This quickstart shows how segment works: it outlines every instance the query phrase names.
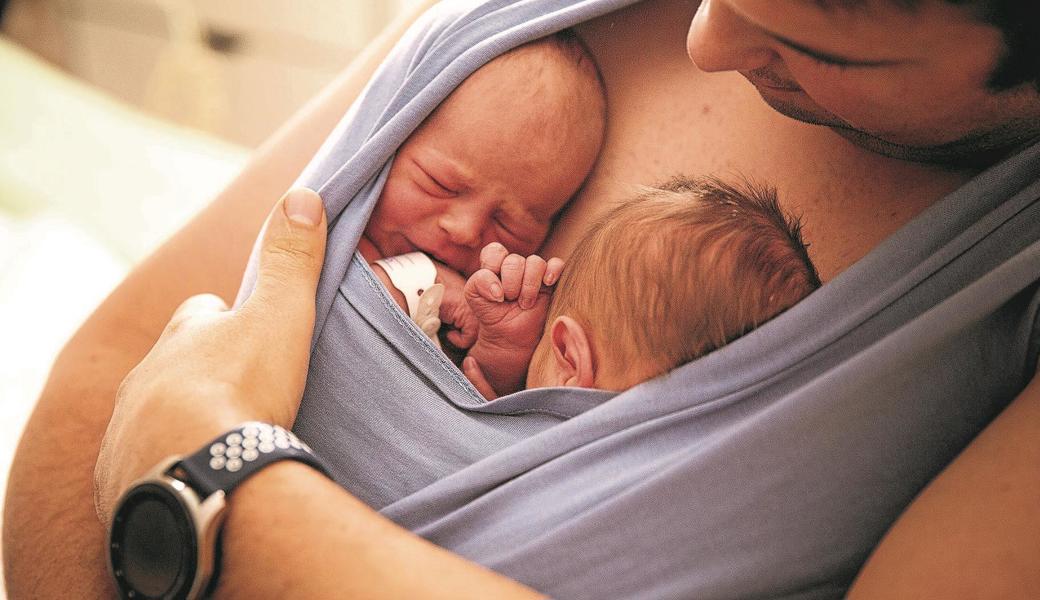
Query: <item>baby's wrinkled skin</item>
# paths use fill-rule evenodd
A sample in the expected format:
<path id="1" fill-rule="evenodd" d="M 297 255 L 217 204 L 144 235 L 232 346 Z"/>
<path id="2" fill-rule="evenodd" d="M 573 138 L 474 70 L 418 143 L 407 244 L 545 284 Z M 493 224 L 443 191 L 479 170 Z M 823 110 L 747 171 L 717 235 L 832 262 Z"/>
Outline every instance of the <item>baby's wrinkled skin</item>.
<path id="1" fill-rule="evenodd" d="M 536 255 L 525 257 L 511 253 L 501 244 L 491 243 L 481 251 L 481 268 L 466 281 L 464 296 L 472 315 L 479 324 L 476 339 L 462 363 L 462 371 L 486 399 L 491 399 L 523 389 L 531 358 L 542 337 L 553 288 L 563 270 L 564 262 L 558 258 L 544 259 Z"/>
<path id="2" fill-rule="evenodd" d="M 464 350 L 473 345 L 477 338 L 478 322 L 472 313 L 464 298 L 464 287 L 467 281 L 461 274 L 440 262 L 433 260 L 436 271 L 435 283 L 443 284 L 445 289 L 440 309 L 440 319 L 445 328 L 442 332 L 444 339 L 452 346 L 445 349 L 453 355 L 455 350 Z M 363 237 L 359 243 L 358 249 L 366 259 L 373 261 L 370 265 L 376 276 L 399 307 L 407 313 L 408 309 L 405 297 L 392 283 L 383 268 L 374 262 L 379 253 L 367 250 L 368 241 Z"/>
<path id="3" fill-rule="evenodd" d="M 521 258 L 536 251 L 543 243 L 554 220 L 590 173 L 602 143 L 605 125 L 605 98 L 594 63 L 579 43 L 564 43 L 546 38 L 504 54 L 473 73 L 415 130 L 397 151 L 380 196 L 357 248 L 400 307 L 406 307 L 404 296 L 394 288 L 382 268 L 374 264 L 377 259 L 419 251 L 431 258 L 437 269 L 436 282 L 445 286 L 440 315 L 445 352 L 457 359 L 466 348 L 484 365 L 496 364 L 494 346 L 506 344 L 489 333 L 482 337 L 478 334 L 479 324 L 464 296 L 465 278 L 482 268 L 503 277 L 505 303 L 514 303 L 517 310 L 531 310 L 541 299 L 536 288 L 523 285 L 529 278 L 559 274 L 563 262 L 549 264 L 537 257 Z M 523 383 L 523 373 L 499 380 L 501 369 L 493 368 L 497 390 Z M 485 249 L 493 246 L 490 263 L 482 260 Z M 483 307 L 486 317 L 494 321 L 492 307 Z"/>
<path id="4" fill-rule="evenodd" d="M 560 277 L 564 264 L 560 258 L 544 259 L 536 255 L 525 257 L 510 253 L 502 244 L 495 242 L 484 247 L 480 254 L 480 267 L 468 280 L 442 263 L 433 261 L 437 271 L 435 282 L 445 284 L 445 292 L 440 307 L 440 318 L 444 326 L 441 335 L 451 346 L 444 349 L 451 355 L 466 351 L 461 365 L 463 372 L 485 398 L 490 399 L 524 389 L 525 379 L 532 356 L 542 336 L 553 287 Z M 372 269 L 402 310 L 407 310 L 406 300 L 401 292 L 394 288 L 384 270 L 373 263 Z"/>
<path id="5" fill-rule="evenodd" d="M 531 254 L 542 245 L 555 218 L 590 173 L 602 143 L 605 124 L 605 102 L 590 60 L 585 54 L 555 59 L 555 52 L 544 42 L 512 51 L 474 72 L 412 133 L 397 152 L 359 248 L 368 262 L 418 250 L 466 277 L 478 269 L 481 249 L 496 241 L 521 255 Z"/>

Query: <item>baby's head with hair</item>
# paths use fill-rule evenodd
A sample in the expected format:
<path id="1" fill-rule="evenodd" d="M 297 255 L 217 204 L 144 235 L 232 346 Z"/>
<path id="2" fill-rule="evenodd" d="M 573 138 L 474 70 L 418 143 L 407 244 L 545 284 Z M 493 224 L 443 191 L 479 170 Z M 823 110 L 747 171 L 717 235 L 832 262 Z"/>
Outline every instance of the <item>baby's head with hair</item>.
<path id="1" fill-rule="evenodd" d="M 376 258 L 394 256 L 418 250 L 468 276 L 478 268 L 480 249 L 496 240 L 516 253 L 531 254 L 541 246 L 555 217 L 579 188 L 594 165 L 603 139 L 606 117 L 604 87 L 591 56 L 573 33 L 562 32 L 518 47 L 492 60 L 468 77 L 423 123 L 399 149 L 364 235 L 375 249 Z"/>
<path id="2" fill-rule="evenodd" d="M 737 187 L 712 178 L 692 179 L 677 178 L 618 206 L 591 227 L 570 257 L 550 305 L 544 333 L 528 370 L 527 387 L 566 385 L 621 390 L 661 374 L 723 346 L 783 312 L 820 287 L 819 277 L 809 258 L 798 223 L 779 208 L 775 191 L 745 183 Z"/>

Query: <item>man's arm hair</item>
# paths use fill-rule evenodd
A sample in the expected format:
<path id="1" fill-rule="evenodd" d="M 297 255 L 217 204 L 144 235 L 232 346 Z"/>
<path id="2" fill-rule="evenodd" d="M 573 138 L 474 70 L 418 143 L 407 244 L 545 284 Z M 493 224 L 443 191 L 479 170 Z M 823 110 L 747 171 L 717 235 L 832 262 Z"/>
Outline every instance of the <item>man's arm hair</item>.
<path id="1" fill-rule="evenodd" d="M 187 296 L 211 291 L 232 302 L 254 239 L 271 207 L 295 179 L 368 81 L 375 69 L 410 24 L 434 1 L 428 0 L 393 23 L 324 92 L 302 110 L 257 151 L 245 170 L 203 211 L 129 274 L 78 330 L 56 360 L 44 390 L 27 425 L 12 465 L 5 504 L 3 539 L 4 573 L 10 596 L 17 598 L 66 597 L 73 589 L 78 597 L 109 597 L 112 593 L 103 560 L 104 533 L 94 513 L 92 477 L 101 439 L 110 418 L 117 389 L 124 377 L 149 351 L 174 310 Z"/>

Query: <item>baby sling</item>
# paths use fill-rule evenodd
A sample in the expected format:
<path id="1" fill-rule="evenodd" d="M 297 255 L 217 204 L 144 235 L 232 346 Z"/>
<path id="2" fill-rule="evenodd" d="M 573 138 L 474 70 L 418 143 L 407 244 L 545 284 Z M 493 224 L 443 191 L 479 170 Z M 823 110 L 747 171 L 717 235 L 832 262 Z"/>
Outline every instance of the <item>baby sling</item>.
<path id="1" fill-rule="evenodd" d="M 330 222 L 326 261 L 318 290 L 311 368 L 295 431 L 330 463 L 340 484 L 402 526 L 460 554 L 557 598 L 840 597 L 880 537 L 907 504 L 1027 383 L 1037 362 L 1037 284 L 1040 266 L 1040 145 L 1029 148 L 986 171 L 924 212 L 845 272 L 783 315 L 716 352 L 620 394 L 570 388 L 529 390 L 486 402 L 392 302 L 354 251 L 398 146 L 459 83 L 487 61 L 512 47 L 632 4 L 632 0 L 497 0 L 486 2 L 444 2 L 410 29 L 303 173 L 298 183 L 320 191 Z"/>

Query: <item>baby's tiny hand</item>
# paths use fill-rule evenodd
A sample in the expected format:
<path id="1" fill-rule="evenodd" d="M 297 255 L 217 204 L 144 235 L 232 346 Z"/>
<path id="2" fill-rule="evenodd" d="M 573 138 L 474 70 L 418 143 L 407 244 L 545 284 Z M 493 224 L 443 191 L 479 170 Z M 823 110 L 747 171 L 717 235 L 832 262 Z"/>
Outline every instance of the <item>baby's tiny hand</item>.
<path id="1" fill-rule="evenodd" d="M 510 254 L 502 244 L 495 242 L 483 247 L 480 256 L 481 269 L 485 269 L 500 277 L 501 283 L 502 297 L 509 301 L 517 300 L 520 307 L 526 310 L 533 307 L 543 285 L 548 286 L 554 285 L 558 280 L 564 265 L 564 260 L 553 257 L 547 261 L 536 255 L 532 255 L 525 258 L 516 254 Z"/>
<path id="2" fill-rule="evenodd" d="M 461 350 L 470 348 L 477 339 L 479 324 L 464 296 L 464 289 L 466 282 L 462 275 L 442 263 L 434 261 L 437 272 L 436 282 L 444 285 L 445 289 L 440 308 L 440 319 L 443 325 L 449 328 L 444 337 L 450 344 Z"/>
<path id="3" fill-rule="evenodd" d="M 463 373 L 486 400 L 493 400 L 497 398 L 498 394 L 487 379 L 475 358 L 468 356 L 461 362 L 461 368 Z"/>
<path id="4" fill-rule="evenodd" d="M 482 381 L 478 381 L 464 368 L 464 372 L 485 396 L 490 397 L 484 390 L 488 385 L 498 394 L 505 394 L 522 389 L 530 358 L 542 335 L 551 292 L 550 286 L 556 284 L 563 267 L 563 260 L 556 258 L 546 261 L 535 254 L 526 258 L 510 253 L 500 244 L 494 243 L 485 247 L 481 254 L 481 268 L 470 277 L 465 286 L 465 297 L 479 325 L 477 337 L 467 356 L 482 370 Z"/>

